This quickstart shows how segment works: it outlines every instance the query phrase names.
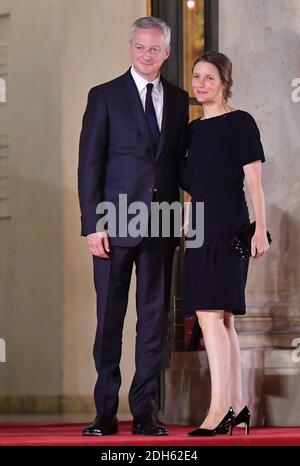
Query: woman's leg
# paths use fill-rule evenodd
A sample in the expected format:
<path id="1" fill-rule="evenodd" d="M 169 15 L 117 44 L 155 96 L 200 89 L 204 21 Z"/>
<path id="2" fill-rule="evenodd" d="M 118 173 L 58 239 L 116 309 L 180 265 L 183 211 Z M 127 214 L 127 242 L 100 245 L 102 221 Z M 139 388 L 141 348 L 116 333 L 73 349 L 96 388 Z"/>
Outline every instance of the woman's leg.
<path id="1" fill-rule="evenodd" d="M 211 378 L 211 401 L 208 414 L 201 427 L 207 429 L 212 429 L 216 427 L 223 418 L 229 409 L 230 405 L 230 348 L 227 330 L 224 325 L 224 311 L 202 311 L 198 310 L 197 315 L 199 324 L 202 330 L 203 336 L 208 358 Z"/>
<path id="2" fill-rule="evenodd" d="M 238 338 L 235 327 L 234 320 L 234 315 L 228 312 L 224 312 L 224 324 L 228 337 L 230 344 L 230 355 L 231 359 L 230 376 L 230 403 L 235 413 L 238 414 L 242 409 L 245 405 L 243 398 L 242 389 L 241 366 L 241 360 L 240 347 Z"/>

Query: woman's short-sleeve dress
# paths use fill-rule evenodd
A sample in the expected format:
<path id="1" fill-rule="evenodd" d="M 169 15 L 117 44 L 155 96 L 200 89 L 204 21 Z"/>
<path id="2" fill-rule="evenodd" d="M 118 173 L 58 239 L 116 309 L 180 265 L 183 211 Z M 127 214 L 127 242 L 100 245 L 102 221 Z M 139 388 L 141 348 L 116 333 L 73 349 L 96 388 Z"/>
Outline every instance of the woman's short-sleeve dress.
<path id="1" fill-rule="evenodd" d="M 187 316 L 195 315 L 195 310 L 223 310 L 236 314 L 245 314 L 246 310 L 245 301 L 245 290 L 249 261 L 242 258 L 233 250 L 230 241 L 236 231 L 249 222 L 249 215 L 244 190 L 244 175 L 243 166 L 258 160 L 264 162 L 264 153 L 260 139 L 260 133 L 255 121 L 249 113 L 240 110 L 236 110 L 219 116 L 203 120 L 199 119 L 189 123 L 189 141 L 187 163 L 187 169 L 189 184 L 189 191 L 192 197 L 191 207 L 193 220 L 192 225 L 196 226 L 195 222 L 196 202 L 204 202 L 204 241 L 202 246 L 195 248 L 187 247 L 185 251 L 183 282 L 183 313 Z"/>

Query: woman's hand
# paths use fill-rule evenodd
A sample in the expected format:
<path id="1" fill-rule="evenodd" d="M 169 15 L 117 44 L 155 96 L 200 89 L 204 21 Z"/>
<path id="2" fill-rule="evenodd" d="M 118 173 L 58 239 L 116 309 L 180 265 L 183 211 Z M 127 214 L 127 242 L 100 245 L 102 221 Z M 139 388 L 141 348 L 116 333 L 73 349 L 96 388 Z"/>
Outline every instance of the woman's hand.
<path id="1" fill-rule="evenodd" d="M 270 247 L 267 237 L 267 231 L 264 227 L 266 224 L 265 203 L 263 190 L 261 182 L 261 161 L 259 160 L 245 165 L 244 169 L 246 181 L 249 191 L 256 221 L 256 230 L 251 242 L 251 256 L 256 259 L 266 254 Z"/>
<path id="2" fill-rule="evenodd" d="M 256 229 L 255 233 L 252 238 L 251 243 L 251 256 L 256 259 L 266 254 L 270 247 L 267 237 L 266 230 L 258 231 Z"/>

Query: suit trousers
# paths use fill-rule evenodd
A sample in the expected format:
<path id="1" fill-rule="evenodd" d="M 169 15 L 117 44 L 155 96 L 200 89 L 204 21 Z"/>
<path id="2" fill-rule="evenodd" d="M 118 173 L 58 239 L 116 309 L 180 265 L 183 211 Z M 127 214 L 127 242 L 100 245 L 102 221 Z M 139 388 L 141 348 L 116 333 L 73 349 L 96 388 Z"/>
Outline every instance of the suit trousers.
<path id="1" fill-rule="evenodd" d="M 117 413 L 119 399 L 118 395 L 121 382 L 120 363 L 122 347 L 122 335 L 124 320 L 128 303 L 128 295 L 133 267 L 135 263 L 136 271 L 136 304 L 137 316 L 135 350 L 135 372 L 129 392 L 129 405 L 133 416 L 141 418 L 152 414 L 155 408 L 162 358 L 167 335 L 169 305 L 173 258 L 176 245 L 172 239 L 166 238 L 152 238 L 144 237 L 138 245 L 131 247 L 124 247 L 112 246 L 109 259 L 102 259 L 93 255 L 94 267 L 94 282 L 97 295 L 97 329 L 93 353 L 98 376 L 94 392 L 97 414 L 101 415 L 103 419 L 109 419 Z"/>

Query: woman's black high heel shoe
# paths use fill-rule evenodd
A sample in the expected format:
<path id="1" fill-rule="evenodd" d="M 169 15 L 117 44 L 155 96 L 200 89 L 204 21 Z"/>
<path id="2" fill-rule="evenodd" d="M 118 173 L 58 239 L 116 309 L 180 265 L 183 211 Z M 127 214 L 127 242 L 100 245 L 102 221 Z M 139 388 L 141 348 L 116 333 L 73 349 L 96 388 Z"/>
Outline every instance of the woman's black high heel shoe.
<path id="1" fill-rule="evenodd" d="M 245 406 L 235 418 L 233 422 L 230 426 L 230 435 L 232 435 L 233 429 L 236 426 L 242 423 L 245 423 L 245 433 L 248 435 L 250 432 L 250 412 L 247 406 Z"/>
<path id="2" fill-rule="evenodd" d="M 230 430 L 230 428 L 234 421 L 235 417 L 233 409 L 230 407 L 229 411 L 227 413 L 220 423 L 213 429 L 205 429 L 200 427 L 195 430 L 188 433 L 188 435 L 193 436 L 211 436 L 228 433 Z"/>

